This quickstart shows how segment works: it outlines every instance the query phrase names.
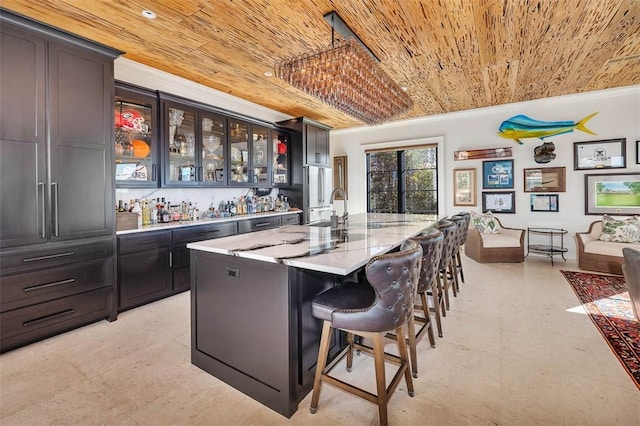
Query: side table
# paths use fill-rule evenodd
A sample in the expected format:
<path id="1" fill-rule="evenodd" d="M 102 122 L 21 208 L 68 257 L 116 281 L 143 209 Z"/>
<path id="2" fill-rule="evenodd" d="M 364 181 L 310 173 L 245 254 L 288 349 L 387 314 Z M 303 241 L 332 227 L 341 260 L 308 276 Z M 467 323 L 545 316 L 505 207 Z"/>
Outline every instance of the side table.
<path id="1" fill-rule="evenodd" d="M 554 256 L 559 255 L 566 261 L 564 254 L 569 250 L 564 247 L 564 235 L 568 233 L 567 230 L 560 228 L 527 228 L 527 253 L 525 257 L 531 252 L 544 254 L 550 257 L 552 265 L 554 265 Z M 549 244 L 530 244 L 530 234 L 539 234 L 548 236 L 549 240 Z M 559 245 L 555 245 L 555 239 L 559 237 Z"/>

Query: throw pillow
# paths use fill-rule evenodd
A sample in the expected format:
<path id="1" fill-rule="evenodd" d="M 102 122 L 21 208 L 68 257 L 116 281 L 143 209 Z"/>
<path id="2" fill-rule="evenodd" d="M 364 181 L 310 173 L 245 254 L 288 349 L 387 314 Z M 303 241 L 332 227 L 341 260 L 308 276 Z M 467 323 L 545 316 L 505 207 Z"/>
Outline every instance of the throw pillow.
<path id="1" fill-rule="evenodd" d="M 609 242 L 616 242 L 631 243 L 640 241 L 640 217 L 636 216 L 622 220 L 617 220 L 612 217 L 607 215 L 603 215 L 602 224 L 602 232 L 598 240 Z"/>
<path id="2" fill-rule="evenodd" d="M 484 214 L 479 214 L 475 212 L 471 211 L 471 222 L 472 226 L 476 228 L 480 233 L 487 234 L 498 233 L 499 227 L 498 223 L 490 211 Z"/>

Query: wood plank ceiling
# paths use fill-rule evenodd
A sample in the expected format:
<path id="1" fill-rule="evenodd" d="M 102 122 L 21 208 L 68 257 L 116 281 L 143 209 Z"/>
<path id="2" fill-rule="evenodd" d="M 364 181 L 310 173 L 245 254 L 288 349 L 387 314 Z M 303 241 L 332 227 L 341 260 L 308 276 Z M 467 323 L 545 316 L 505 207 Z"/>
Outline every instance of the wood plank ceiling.
<path id="1" fill-rule="evenodd" d="M 381 60 L 381 66 L 402 86 L 406 86 L 415 105 L 401 119 L 602 89 L 640 84 L 640 0 L 265 0 L 3 0 L 2 7 L 126 52 L 127 58 L 205 85 L 292 116 L 307 116 L 339 129 L 364 125 L 274 77 L 266 77 L 264 72 L 273 70 L 275 61 L 331 44 L 331 29 L 322 16 L 334 9 Z M 150 9 L 159 16 L 150 22 L 141 16 L 142 9 Z"/>

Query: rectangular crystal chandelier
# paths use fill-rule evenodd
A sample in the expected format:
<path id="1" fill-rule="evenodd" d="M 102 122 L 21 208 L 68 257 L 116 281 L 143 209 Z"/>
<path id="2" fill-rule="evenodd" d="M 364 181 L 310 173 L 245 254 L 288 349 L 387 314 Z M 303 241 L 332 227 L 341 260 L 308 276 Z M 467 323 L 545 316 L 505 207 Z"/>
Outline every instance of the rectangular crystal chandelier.
<path id="1" fill-rule="evenodd" d="M 347 114 L 370 125 L 380 124 L 391 119 L 408 110 L 412 104 L 410 97 L 399 85 L 395 83 L 366 50 L 352 37 L 344 41 L 335 43 L 330 46 L 280 61 L 275 66 L 275 75 L 302 91 Z"/>

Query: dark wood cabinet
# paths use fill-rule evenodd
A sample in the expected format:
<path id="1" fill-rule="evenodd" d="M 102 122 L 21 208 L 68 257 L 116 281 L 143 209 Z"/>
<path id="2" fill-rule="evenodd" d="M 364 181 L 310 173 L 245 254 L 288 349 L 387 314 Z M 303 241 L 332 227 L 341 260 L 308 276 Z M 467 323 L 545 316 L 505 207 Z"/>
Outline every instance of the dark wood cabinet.
<path id="1" fill-rule="evenodd" d="M 228 126 L 226 117 L 213 111 L 200 104 L 166 94 L 161 93 L 161 129 L 162 187 L 215 187 L 226 186 L 228 182 L 228 168 L 227 161 L 228 151 L 227 130 Z"/>
<path id="2" fill-rule="evenodd" d="M 217 224 L 213 224 L 193 226 L 173 231 L 172 260 L 173 293 L 177 293 L 190 289 L 190 250 L 185 247 L 188 243 L 229 236 L 234 235 L 238 233 L 238 226 L 236 221 L 230 221 Z"/>
<path id="3" fill-rule="evenodd" d="M 301 213 L 299 213 L 295 214 L 285 215 L 281 216 L 281 224 L 282 226 L 289 225 L 299 225 L 301 222 Z"/>
<path id="4" fill-rule="evenodd" d="M 142 232 L 122 235 L 118 237 L 118 267 L 119 309 L 124 310 L 151 302 L 190 289 L 190 250 L 185 247 L 188 243 L 234 235 L 238 233 L 238 226 L 236 220 L 221 223 L 197 225 L 171 230 Z"/>
<path id="5" fill-rule="evenodd" d="M 329 131 L 311 124 L 304 124 L 304 131 L 306 134 L 306 164 L 324 165 L 327 166 L 329 163 Z"/>
<path id="6" fill-rule="evenodd" d="M 142 187 L 159 187 L 159 164 L 160 155 L 159 138 L 159 127 L 158 100 L 156 92 L 121 82 L 115 82 L 115 91 L 114 115 L 116 120 L 114 144 L 115 152 L 115 179 L 117 188 Z"/>
<path id="7" fill-rule="evenodd" d="M 238 222 L 238 233 L 245 233 L 265 230 L 279 227 L 281 225 L 281 221 L 280 216 L 270 216 L 266 217 L 260 217 L 249 219 L 245 219 Z"/>
<path id="8" fill-rule="evenodd" d="M 0 208 L 1 248 L 54 241 L 112 235 L 114 231 L 114 208 L 111 138 L 112 116 L 110 110 L 113 88 L 113 58 L 69 43 L 48 38 L 32 31 L 3 22 L 2 29 L 2 62 L 0 76 L 0 99 L 2 112 L 0 126 L 0 196 L 4 201 Z M 49 99 L 45 105 L 45 91 Z"/>
<path id="9" fill-rule="evenodd" d="M 304 117 L 300 117 L 294 119 L 278 122 L 277 124 L 288 129 L 294 130 L 292 137 L 292 147 L 293 153 L 292 164 L 292 168 L 301 167 L 305 165 L 310 165 L 329 166 L 330 155 L 329 134 L 331 128 L 323 124 Z M 298 179 L 302 179 L 301 175 Z M 294 184 L 300 182 L 293 182 Z"/>
<path id="10" fill-rule="evenodd" d="M 257 187 L 271 187 L 273 180 L 273 140 L 272 129 L 266 126 L 237 119 L 229 118 L 229 140 L 230 152 L 229 156 L 230 186 Z"/>
<path id="11" fill-rule="evenodd" d="M 115 219 L 113 181 L 113 148 L 112 140 L 113 118 L 112 110 L 113 88 L 113 59 L 92 51 L 61 43 L 49 43 L 49 103 L 57 107 L 49 109 L 50 165 L 51 218 L 52 226 L 50 237 L 52 241 L 113 235 Z"/>
<path id="12" fill-rule="evenodd" d="M 45 113 L 45 60 L 46 42 L 44 38 L 26 30 L 2 24 L 0 36 L 2 40 L 0 44 L 0 132 L 0 216 L 0 247 L 6 247 L 47 242 L 47 216 Z"/>
<path id="13" fill-rule="evenodd" d="M 118 275 L 119 297 L 119 309 L 124 310 L 165 297 L 172 293 L 171 266 L 171 244 L 172 238 L 170 229 L 165 231 L 143 232 L 137 234 L 118 236 Z"/>
<path id="14" fill-rule="evenodd" d="M 103 318 L 115 319 L 114 302 L 114 255 L 113 238 L 108 237 L 95 239 L 4 249 L 0 258 L 0 320 L 1 326 L 0 353 L 23 345 L 85 324 Z"/>
<path id="15" fill-rule="evenodd" d="M 114 288 L 114 259 L 115 231 L 113 157 L 113 59 L 121 53 L 5 11 L 0 9 L 0 150 L 0 272 L 2 302 L 1 350 L 5 351 L 101 318 L 115 319 Z"/>

